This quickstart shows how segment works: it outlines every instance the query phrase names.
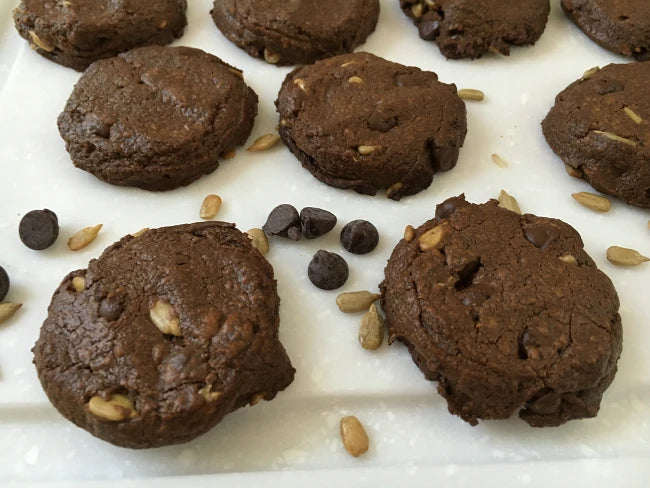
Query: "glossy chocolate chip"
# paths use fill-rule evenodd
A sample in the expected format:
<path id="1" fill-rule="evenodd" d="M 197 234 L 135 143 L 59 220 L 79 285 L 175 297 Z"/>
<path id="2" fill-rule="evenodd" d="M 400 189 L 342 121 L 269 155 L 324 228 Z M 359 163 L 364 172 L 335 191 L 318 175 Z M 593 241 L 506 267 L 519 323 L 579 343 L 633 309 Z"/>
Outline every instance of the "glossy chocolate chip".
<path id="1" fill-rule="evenodd" d="M 369 129 L 384 133 L 386 133 L 397 125 L 397 118 L 389 114 L 383 112 L 379 110 L 375 110 L 368 119 L 367 124 Z"/>
<path id="2" fill-rule="evenodd" d="M 464 194 L 459 195 L 461 196 L 456 197 L 452 197 L 448 199 L 437 205 L 435 215 L 438 218 L 446 219 L 450 217 L 460 208 L 470 205 L 465 200 Z"/>
<path id="3" fill-rule="evenodd" d="M 594 91 L 600 95 L 604 95 L 612 93 L 620 92 L 624 89 L 624 85 L 620 81 L 616 80 L 601 79 L 596 81 L 594 85 Z"/>
<path id="4" fill-rule="evenodd" d="M 418 28 L 419 36 L 424 40 L 434 40 L 438 35 L 440 31 L 440 24 L 438 20 L 424 20 L 418 24 Z"/>
<path id="5" fill-rule="evenodd" d="M 9 276 L 4 269 L 0 265 L 0 303 L 5 298 L 9 290 L 10 284 Z"/>
<path id="6" fill-rule="evenodd" d="M 311 282 L 317 287 L 324 290 L 332 290 L 341 287 L 347 280 L 349 273 L 348 266 L 346 262 L 340 255 L 323 250 L 319 250 L 314 256 L 308 266 L 308 276 Z"/>
<path id="7" fill-rule="evenodd" d="M 300 217 L 296 208 L 288 204 L 282 204 L 273 209 L 269 215 L 266 222 L 262 228 L 268 236 L 276 236 L 288 238 L 294 240 L 299 240 L 301 233 L 301 224 Z"/>
<path id="8" fill-rule="evenodd" d="M 365 254 L 370 252 L 376 248 L 379 238 L 378 232 L 375 226 L 370 222 L 363 220 L 354 220 L 346 225 L 342 230 L 340 236 L 341 243 L 346 250 L 355 254 Z"/>
<path id="9" fill-rule="evenodd" d="M 524 234 L 527 240 L 536 247 L 541 249 L 545 249 L 551 241 L 555 239 L 557 233 L 553 227 L 546 225 L 532 225 L 524 228 Z"/>
<path id="10" fill-rule="evenodd" d="M 113 321 L 118 319 L 121 314 L 123 310 L 123 305 L 121 301 L 116 297 L 109 295 L 100 302 L 98 313 L 102 317 L 108 321 Z"/>
<path id="11" fill-rule="evenodd" d="M 308 239 L 313 239 L 321 236 L 333 229 L 336 224 L 337 220 L 336 216 L 327 210 L 313 207 L 304 207 L 300 213 L 300 217 L 302 232 L 303 236 Z"/>
<path id="12" fill-rule="evenodd" d="M 22 242 L 29 248 L 35 250 L 42 250 L 51 246 L 57 239 L 59 232 L 58 220 L 56 214 L 48 209 L 31 211 L 24 215 L 19 224 L 19 235 Z"/>

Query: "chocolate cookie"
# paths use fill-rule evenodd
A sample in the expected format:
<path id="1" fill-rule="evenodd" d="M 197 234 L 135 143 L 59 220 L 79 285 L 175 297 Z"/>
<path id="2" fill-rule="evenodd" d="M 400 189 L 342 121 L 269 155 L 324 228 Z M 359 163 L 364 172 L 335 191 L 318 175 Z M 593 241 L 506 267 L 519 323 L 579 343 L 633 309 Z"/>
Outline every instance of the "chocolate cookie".
<path id="1" fill-rule="evenodd" d="M 499 207 L 495 199 L 480 205 L 469 204 L 461 196 L 438 205 L 435 218 L 418 227 L 411 241 L 402 240 L 395 248 L 385 270 L 385 280 L 381 285 L 382 303 L 391 342 L 398 338 L 407 345 L 415 362 L 429 380 L 438 381 L 438 391 L 447 401 L 449 410 L 474 426 L 480 419 L 504 419 L 518 412 L 520 418 L 535 427 L 555 426 L 572 419 L 596 416 L 603 393 L 614 378 L 622 346 L 622 332 L 618 297 L 611 282 L 584 251 L 580 236 L 573 228 L 559 220 L 515 213 Z"/>
<path id="2" fill-rule="evenodd" d="M 640 61 L 650 60 L 650 2 L 643 0 L 562 0 L 561 4 L 568 17 L 590 38 L 602 47 L 613 52 L 627 56 L 632 56 Z"/>
<path id="3" fill-rule="evenodd" d="M 454 167 L 466 134 L 466 112 L 464 102 L 458 97 L 456 87 L 439 82 L 436 74 L 390 62 L 368 53 L 353 53 L 330 58 L 292 71 L 283 82 L 276 105 L 280 116 L 280 134 L 284 142 L 313 176 L 329 185 L 340 188 L 351 188 L 362 194 L 374 195 L 380 188 L 388 188 L 387 196 L 396 200 L 428 188 L 436 172 L 449 170 Z"/>
<path id="4" fill-rule="evenodd" d="M 350 52 L 357 46 L 363 43 L 374 30 L 377 22 L 380 8 L 378 0 L 328 0 L 324 2 L 319 0 L 288 1 L 284 0 L 215 0 L 211 14 L 215 23 L 224 36 L 254 57 L 265 59 L 269 63 L 279 65 L 309 64 L 319 59 Z"/>
<path id="5" fill-rule="evenodd" d="M 94 61 L 111 57 L 133 48 L 146 45 L 166 45 L 182 35 L 186 22 L 186 0 L 123 0 L 118 2 L 110 0 L 22 0 L 14 12 L 15 26 L 21 36 L 27 40 L 35 51 L 56 63 L 81 71 Z"/>
<path id="6" fill-rule="evenodd" d="M 234 225 L 221 222 L 203 222 L 151 230 L 138 237 L 127 236 L 106 249 L 100 258 L 91 261 L 87 269 L 71 272 L 55 292 L 34 350 L 34 360 L 40 381 L 51 402 L 63 416 L 96 436 L 119 446 L 143 448 L 186 442 L 208 431 L 227 414 L 245 405 L 271 399 L 293 381 L 294 370 L 278 338 L 279 300 L 271 266 Z"/>
<path id="7" fill-rule="evenodd" d="M 577 176 L 581 176 L 596 189 L 604 193 L 613 195 L 630 204 L 642 207 L 650 207 L 650 76 L 650 61 L 620 65 L 612 64 L 573 83 L 556 97 L 555 104 L 542 123 L 543 132 L 550 147 L 574 172 Z"/>
<path id="8" fill-rule="evenodd" d="M 80 78 L 58 119 L 59 131 L 76 166 L 111 184 L 138 187 L 149 190 L 167 190 L 186 185 L 217 168 L 220 154 L 245 142 L 251 131 L 257 110 L 257 96 L 245 83 L 240 71 L 226 64 L 216 57 L 195 48 L 153 46 L 136 49 L 112 58 L 95 62 Z"/>
<path id="9" fill-rule="evenodd" d="M 422 39 L 436 42 L 442 54 L 448 58 L 478 58 L 488 51 L 509 55 L 510 46 L 533 45 L 540 37 L 544 31 L 550 9 L 549 0 L 519 0 L 515 2 L 508 0 L 434 0 L 399 0 L 402 9 L 414 22 Z"/>

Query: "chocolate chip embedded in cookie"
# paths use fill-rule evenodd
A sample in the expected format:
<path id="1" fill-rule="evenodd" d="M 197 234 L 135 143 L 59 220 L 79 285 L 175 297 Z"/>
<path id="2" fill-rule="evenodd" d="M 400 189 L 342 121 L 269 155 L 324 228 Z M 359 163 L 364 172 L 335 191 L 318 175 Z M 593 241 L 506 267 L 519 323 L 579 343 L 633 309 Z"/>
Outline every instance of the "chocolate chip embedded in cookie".
<path id="1" fill-rule="evenodd" d="M 442 54 L 448 58 L 477 58 L 488 52 L 493 52 L 509 55 L 510 46 L 532 45 L 539 39 L 545 28 L 550 8 L 549 0 L 519 0 L 515 2 L 508 0 L 399 0 L 401 8 L 414 22 L 422 39 L 436 42 Z"/>
<path id="2" fill-rule="evenodd" d="M 234 225 L 221 222 L 204 222 L 150 230 L 138 237 L 128 236 L 115 243 L 85 269 L 70 273 L 55 292 L 34 350 L 34 362 L 42 385 L 51 402 L 63 416 L 94 435 L 114 444 L 134 448 L 154 447 L 188 441 L 209 430 L 235 409 L 262 399 L 270 400 L 293 381 L 294 370 L 278 338 L 279 300 L 271 266 Z"/>
<path id="3" fill-rule="evenodd" d="M 138 187 L 149 190 L 168 190 L 186 185 L 216 169 L 221 154 L 246 141 L 252 128 L 257 109 L 257 95 L 245 84 L 241 72 L 214 56 L 195 48 L 150 46 L 133 50 L 113 58 L 95 62 L 80 78 L 58 119 L 59 131 L 76 166 L 111 184 Z"/>
<path id="4" fill-rule="evenodd" d="M 133 0 L 116 2 L 111 0 L 22 0 L 14 12 L 15 25 L 20 35 L 28 41 L 35 51 L 56 63 L 82 71 L 93 62 L 99 59 L 109 58 L 127 50 L 146 45 L 166 45 L 182 35 L 186 22 L 186 0 Z"/>
<path id="5" fill-rule="evenodd" d="M 458 97 L 455 85 L 440 83 L 436 74 L 390 62 L 368 53 L 356 53 L 333 57 L 293 71 L 285 78 L 276 103 L 280 118 L 280 134 L 284 142 L 313 176 L 331 186 L 353 189 L 359 193 L 373 195 L 380 189 L 385 188 L 389 197 L 396 200 L 419 192 L 429 186 L 436 172 L 449 170 L 454 167 L 466 134 L 466 112 L 464 102 Z"/>
<path id="6" fill-rule="evenodd" d="M 599 191 L 619 198 L 627 203 L 641 207 L 650 207 L 650 105 L 650 62 L 624 64 L 612 64 L 593 72 L 571 84 L 556 97 L 554 105 L 542 123 L 542 128 L 547 141 L 553 150 L 576 175 L 582 177 Z"/>
<path id="7" fill-rule="evenodd" d="M 380 9 L 378 0 L 305 0 L 297 1 L 275 0 L 215 0 L 211 14 L 215 23 L 224 36 L 251 55 L 278 66 L 300 64 L 309 64 L 320 59 L 352 51 L 357 46 L 363 43 L 374 30 L 378 19 Z"/>
<path id="8" fill-rule="evenodd" d="M 385 281 L 381 284 L 382 304 L 391 341 L 397 339 L 407 346 L 415 362 L 429 380 L 438 381 L 438 392 L 446 399 L 450 411 L 473 425 L 480 419 L 503 419 L 517 413 L 525 422 L 537 427 L 558 425 L 572 419 L 596 416 L 603 393 L 613 380 L 622 346 L 622 331 L 618 297 L 611 282 L 584 251 L 580 236 L 572 227 L 558 220 L 519 214 L 499 207 L 496 199 L 480 205 L 469 204 L 462 197 L 449 200 L 438 206 L 436 217 L 419 227 L 410 241 L 402 240 L 395 248 L 385 270 Z"/>
<path id="9" fill-rule="evenodd" d="M 633 57 L 640 61 L 650 60 L 650 3 L 646 0 L 562 0 L 561 4 L 568 17 L 590 38 L 602 47 L 616 53 Z"/>

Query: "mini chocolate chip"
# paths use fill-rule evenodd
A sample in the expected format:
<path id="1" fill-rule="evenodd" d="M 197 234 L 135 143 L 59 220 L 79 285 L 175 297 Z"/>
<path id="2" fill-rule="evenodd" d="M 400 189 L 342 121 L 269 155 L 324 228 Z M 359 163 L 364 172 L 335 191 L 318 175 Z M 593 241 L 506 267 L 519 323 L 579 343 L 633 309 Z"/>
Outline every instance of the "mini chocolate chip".
<path id="1" fill-rule="evenodd" d="M 19 235 L 22 242 L 29 248 L 35 250 L 42 250 L 47 248 L 55 242 L 59 233 L 59 229 L 58 220 L 56 214 L 48 209 L 31 211 L 24 215 L 19 224 Z"/>
<path id="2" fill-rule="evenodd" d="M 389 114 L 383 113 L 379 110 L 375 110 L 370 116 L 367 121 L 368 128 L 372 130 L 378 131 L 383 133 L 387 132 L 393 128 L 397 125 L 397 118 Z"/>
<path id="3" fill-rule="evenodd" d="M 466 202 L 464 194 L 459 195 L 461 196 L 456 197 L 452 197 L 448 199 L 437 205 L 435 215 L 437 218 L 446 219 L 456 212 L 459 208 L 464 207 L 470 204 Z"/>
<path id="4" fill-rule="evenodd" d="M 312 207 L 304 207 L 300 213 L 300 217 L 302 232 L 303 236 L 308 239 L 313 239 L 323 235 L 333 229 L 336 224 L 337 220 L 336 216 L 330 212 L 323 209 Z"/>
<path id="5" fill-rule="evenodd" d="M 10 285 L 10 281 L 8 275 L 4 269 L 0 266 L 0 303 L 5 298 L 9 290 Z"/>
<path id="6" fill-rule="evenodd" d="M 308 266 L 308 276 L 311 282 L 317 287 L 324 290 L 332 290 L 341 287 L 347 280 L 349 273 L 348 266 L 346 262 L 340 255 L 323 250 L 319 250 L 314 256 Z"/>
<path id="7" fill-rule="evenodd" d="M 440 30 L 440 24 L 438 20 L 424 20 L 418 24 L 418 28 L 419 36 L 424 40 L 431 40 L 435 39 L 438 35 Z"/>
<path id="8" fill-rule="evenodd" d="M 100 302 L 98 313 L 102 317 L 108 321 L 112 321 L 117 320 L 121 314 L 123 310 L 123 305 L 121 301 L 116 297 L 109 295 Z"/>
<path id="9" fill-rule="evenodd" d="M 346 250 L 355 254 L 365 254 L 374 250 L 378 243 L 379 237 L 376 227 L 370 222 L 363 220 L 354 220 L 346 225 L 342 230 L 340 236 L 341 243 Z"/>
<path id="10" fill-rule="evenodd" d="M 268 236 L 277 236 L 289 238 L 293 240 L 299 240 L 301 233 L 301 224 L 300 217 L 296 208 L 288 204 L 282 204 L 273 209 L 270 213 L 265 224 L 262 228 Z"/>
<path id="11" fill-rule="evenodd" d="M 554 228 L 544 225 L 532 225 L 525 228 L 524 232 L 526 239 L 536 247 L 544 250 L 550 242 L 555 238 L 557 234 Z"/>
<path id="12" fill-rule="evenodd" d="M 624 85 L 620 82 L 616 80 L 600 79 L 595 82 L 594 86 L 594 90 L 597 94 L 602 95 L 623 91 Z"/>

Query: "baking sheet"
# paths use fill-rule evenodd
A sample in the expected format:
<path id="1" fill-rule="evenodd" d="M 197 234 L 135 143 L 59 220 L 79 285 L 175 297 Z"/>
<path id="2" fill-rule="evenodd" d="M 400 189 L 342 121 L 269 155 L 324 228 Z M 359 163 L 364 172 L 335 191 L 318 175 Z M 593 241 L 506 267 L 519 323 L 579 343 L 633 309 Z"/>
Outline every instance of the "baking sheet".
<path id="1" fill-rule="evenodd" d="M 605 248 L 616 243 L 650 255 L 648 212 L 614 201 L 610 212 L 601 216 L 573 202 L 570 193 L 591 190 L 585 182 L 567 177 L 561 164 L 545 143 L 539 125 L 558 92 L 592 66 L 627 61 L 596 46 L 566 19 L 555 0 L 545 33 L 535 47 L 514 49 L 509 58 L 490 56 L 474 61 L 445 61 L 434 44 L 422 42 L 395 0 L 383 0 L 378 28 L 362 49 L 401 63 L 436 71 L 442 81 L 485 91 L 486 101 L 468 104 L 468 135 L 456 169 L 436 176 L 430 189 L 397 202 L 330 188 L 313 179 L 281 144 L 268 152 L 250 154 L 238 149 L 236 159 L 224 161 L 218 171 L 187 187 L 162 194 L 109 186 L 72 166 L 56 127 L 56 119 L 80 74 L 50 62 L 33 52 L 16 34 L 11 19 L 12 0 L 3 0 L 0 8 L 0 262 L 13 280 L 8 300 L 25 304 L 13 318 L 0 326 L 0 483 L 33 486 L 56 481 L 61 486 L 112 486 L 119 477 L 121 486 L 176 486 L 190 475 L 195 486 L 329 486 L 354 482 L 355 486 L 442 485 L 546 486 L 579 483 L 594 486 L 644 486 L 650 474 L 650 333 L 648 293 L 650 266 L 628 269 L 616 268 L 605 260 Z M 83 267 L 113 241 L 138 229 L 195 221 L 204 195 L 217 192 L 224 202 L 218 218 L 235 222 L 243 230 L 262 225 L 270 209 L 280 203 L 328 208 L 340 219 L 335 230 L 321 239 L 296 243 L 273 239 L 268 257 L 275 270 L 281 298 L 281 338 L 297 371 L 295 382 L 274 400 L 234 412 L 209 433 L 185 445 L 140 451 L 125 450 L 96 439 L 63 419 L 48 402 L 38 383 L 30 353 L 54 290 L 67 272 Z M 516 197 L 524 211 L 565 220 L 581 232 L 587 252 L 612 279 L 620 296 L 625 344 L 616 379 L 604 397 L 599 417 L 549 429 L 532 429 L 518 419 L 484 422 L 474 428 L 446 412 L 446 405 L 413 364 L 405 348 L 398 344 L 368 353 L 357 344 L 358 316 L 341 314 L 333 301 L 339 292 L 375 288 L 382 278 L 384 265 L 406 224 L 418 225 L 433 215 L 436 202 L 463 192 L 475 203 L 496 196 L 502 188 Z M 188 28 L 175 44 L 199 47 L 244 70 L 245 79 L 260 96 L 259 114 L 250 141 L 273 130 L 278 122 L 273 103 L 288 68 L 277 68 L 247 56 L 224 38 L 211 22 L 209 0 L 192 0 L 188 9 Z M 28 210 L 50 208 L 58 214 L 62 229 L 57 243 L 47 251 L 35 252 L 24 247 L 16 235 L 19 220 Z M 313 252 L 321 248 L 342 253 L 350 265 L 351 275 L 343 290 L 324 292 L 312 286 L 305 273 Z M 381 233 L 380 244 L 372 254 L 358 257 L 342 250 L 337 237 L 343 224 L 358 217 L 373 221 Z M 343 450 L 338 434 L 338 419 L 345 414 L 356 414 L 367 427 L 372 446 L 366 456 L 354 460 Z M 79 228 L 104 223 L 97 242 L 74 254 L 66 248 L 67 238 Z M 499 168 L 489 160 L 493 152 L 510 162 L 507 168 Z"/>

